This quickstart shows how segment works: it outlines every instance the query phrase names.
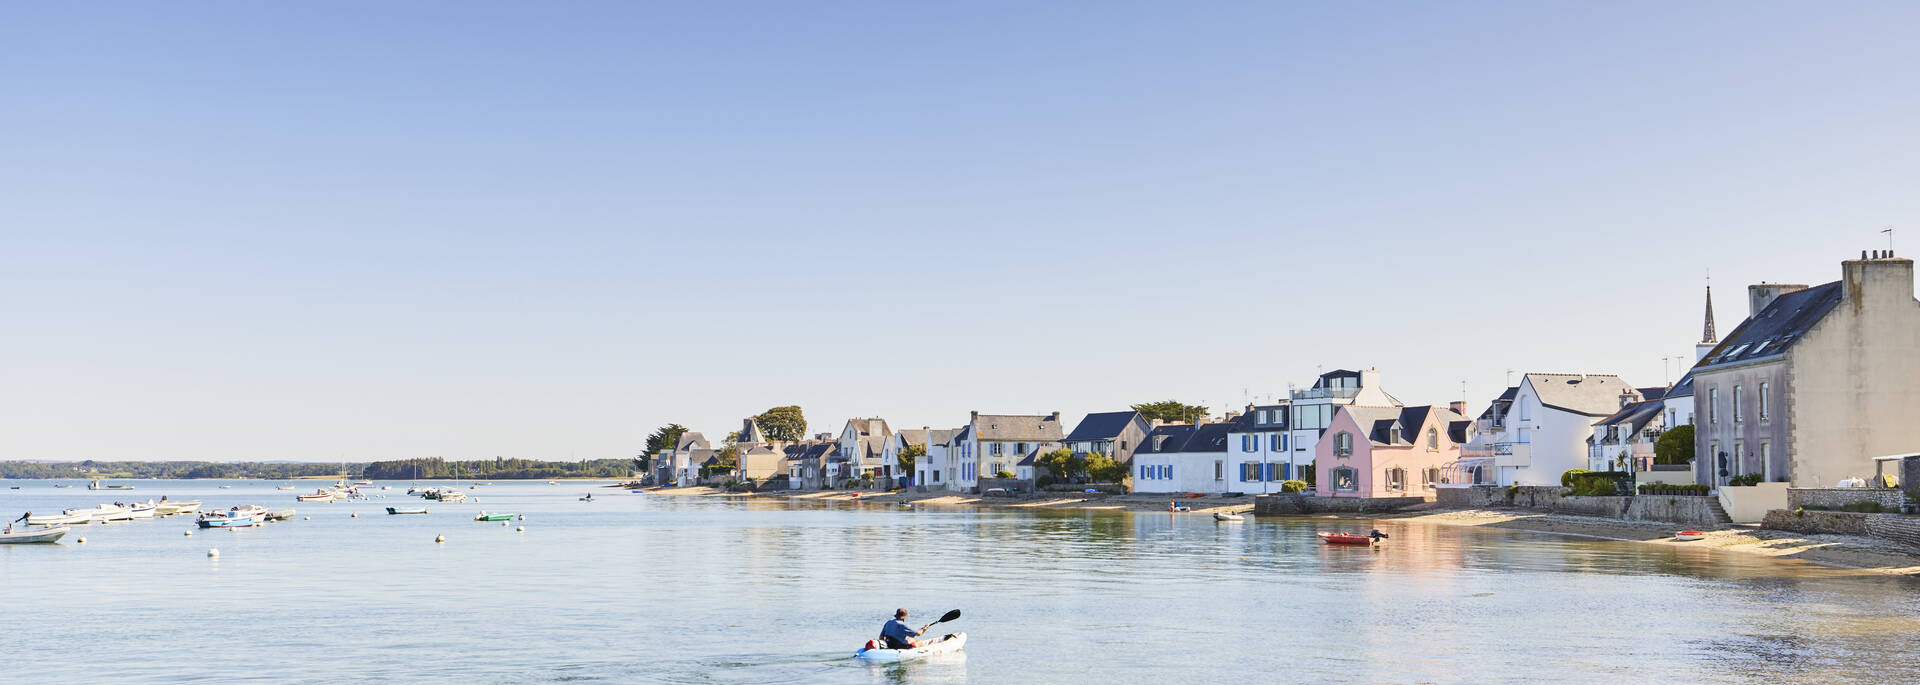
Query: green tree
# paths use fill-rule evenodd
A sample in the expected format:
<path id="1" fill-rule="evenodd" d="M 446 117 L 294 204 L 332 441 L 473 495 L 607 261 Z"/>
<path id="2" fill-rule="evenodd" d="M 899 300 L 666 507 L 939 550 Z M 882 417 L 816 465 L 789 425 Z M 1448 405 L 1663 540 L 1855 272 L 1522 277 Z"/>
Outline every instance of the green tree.
<path id="1" fill-rule="evenodd" d="M 1066 448 L 1061 448 L 1042 455 L 1036 461 L 1043 466 L 1056 481 L 1066 481 L 1082 473 L 1085 469 L 1086 460 L 1076 457 L 1072 451 Z"/>
<path id="2" fill-rule="evenodd" d="M 1190 405 L 1174 400 L 1161 401 L 1131 405 L 1131 409 L 1140 412 L 1143 417 L 1149 421 L 1157 419 L 1171 423 L 1193 423 L 1209 415 L 1209 409 L 1201 405 Z"/>
<path id="3" fill-rule="evenodd" d="M 1656 463 L 1668 465 L 1683 465 L 1694 459 L 1695 453 L 1695 430 L 1693 425 L 1689 424 L 1671 428 L 1661 435 L 1655 445 Z"/>
<path id="4" fill-rule="evenodd" d="M 801 407 L 791 405 L 774 407 L 753 418 L 770 439 L 791 442 L 799 441 L 804 437 L 807 429 L 807 423 L 804 418 Z"/>
<path id="5" fill-rule="evenodd" d="M 674 449 L 680 438 L 689 429 L 677 423 L 671 423 L 656 430 L 648 436 L 645 451 L 647 455 L 657 454 L 662 451 Z"/>
<path id="6" fill-rule="evenodd" d="M 1085 458 L 1084 471 L 1094 482 L 1105 482 L 1118 483 L 1124 480 L 1128 474 L 1128 467 L 1126 463 L 1117 461 L 1102 453 L 1092 453 Z"/>
<path id="7" fill-rule="evenodd" d="M 908 444 L 905 448 L 900 451 L 896 457 L 902 471 L 910 473 L 917 459 L 926 455 L 926 446 L 922 444 Z"/>

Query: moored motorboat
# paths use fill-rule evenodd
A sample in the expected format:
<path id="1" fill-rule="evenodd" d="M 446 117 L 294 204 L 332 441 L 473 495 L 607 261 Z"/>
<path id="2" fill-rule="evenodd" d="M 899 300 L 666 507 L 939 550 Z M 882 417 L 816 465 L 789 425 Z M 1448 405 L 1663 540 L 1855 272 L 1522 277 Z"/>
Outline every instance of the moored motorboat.
<path id="1" fill-rule="evenodd" d="M 508 513 L 492 513 L 482 512 L 475 517 L 475 521 L 486 521 L 490 522 L 497 521 L 508 521 L 514 518 L 516 514 Z"/>
<path id="2" fill-rule="evenodd" d="M 93 490 L 130 490 L 135 488 L 131 485 L 119 484 L 103 484 L 98 480 L 89 481 L 88 489 Z"/>
<path id="3" fill-rule="evenodd" d="M 1388 538 L 1388 535 L 1377 530 L 1373 530 L 1368 534 L 1343 533 L 1335 532 L 1318 532 L 1318 537 L 1328 544 L 1357 545 L 1372 545 L 1383 539 Z"/>
<path id="4" fill-rule="evenodd" d="M 898 662 L 958 652 L 963 648 L 967 637 L 965 632 L 946 635 L 938 640 L 922 646 L 910 649 L 888 649 L 869 646 L 858 650 L 853 657 L 869 661 L 880 662 Z"/>
<path id="5" fill-rule="evenodd" d="M 0 532 L 0 544 L 39 543 L 54 543 L 69 532 L 69 528 L 62 526 L 50 528 L 3 532 Z"/>
<path id="6" fill-rule="evenodd" d="M 162 503 L 162 515 L 187 514 L 197 512 L 202 504 L 200 500 L 191 500 L 193 501 L 171 502 L 166 502 Z M 171 507 L 171 511 L 165 510 Z"/>
<path id="7" fill-rule="evenodd" d="M 136 503 L 125 505 L 131 519 L 153 518 L 156 514 L 158 506 L 156 502 L 149 501 L 144 503 Z"/>
<path id="8" fill-rule="evenodd" d="M 80 525 L 91 523 L 91 516 L 86 513 L 62 513 L 58 514 L 44 514 L 28 516 L 25 522 L 30 525 L 57 526 Z"/>
<path id="9" fill-rule="evenodd" d="M 219 528 L 250 527 L 263 523 L 268 515 L 268 510 L 257 505 L 241 505 L 222 511 L 203 513 L 198 522 L 199 526 L 205 528 Z"/>
<path id="10" fill-rule="evenodd" d="M 297 495 L 296 500 L 303 502 L 331 502 L 343 498 L 340 492 L 321 489 L 311 494 Z"/>
<path id="11" fill-rule="evenodd" d="M 71 488 L 74 486 L 70 484 L 60 484 L 56 483 L 53 487 L 58 488 Z"/>
<path id="12" fill-rule="evenodd" d="M 273 511 L 267 514 L 266 519 L 279 521 L 290 520 L 296 513 L 295 508 L 288 508 L 283 510 Z"/>
<path id="13" fill-rule="evenodd" d="M 428 514 L 427 508 L 423 506 L 417 506 L 415 507 L 387 507 L 386 510 L 389 515 L 414 514 Z"/>
<path id="14" fill-rule="evenodd" d="M 1693 530 L 1684 530 L 1677 532 L 1674 536 L 1676 540 L 1685 541 L 1697 541 L 1705 538 L 1707 534 L 1703 531 Z"/>

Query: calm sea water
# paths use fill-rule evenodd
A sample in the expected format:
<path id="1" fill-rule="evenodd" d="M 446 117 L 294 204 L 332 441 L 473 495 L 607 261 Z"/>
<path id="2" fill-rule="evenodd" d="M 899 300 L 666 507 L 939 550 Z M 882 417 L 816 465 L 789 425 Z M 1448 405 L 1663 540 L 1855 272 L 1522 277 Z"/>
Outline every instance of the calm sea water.
<path id="1" fill-rule="evenodd" d="M 429 504 L 429 516 L 387 516 L 384 506 L 419 504 L 400 482 L 371 502 L 305 504 L 263 482 L 134 481 L 131 493 L 52 488 L 47 481 L 0 481 L 0 512 L 47 511 L 165 495 L 220 506 L 248 503 L 299 509 L 295 520 L 252 530 L 196 530 L 187 517 L 80 527 L 59 545 L 0 545 L 0 616 L 9 649 L 0 679 L 9 682 L 303 681 L 781 683 L 1184 683 L 1310 681 L 1920 682 L 1920 582 L 1739 555 L 1527 533 L 1379 522 L 1391 544 L 1372 550 L 1320 546 L 1313 533 L 1365 524 L 1275 519 L 1223 524 L 1201 516 L 1099 512 L 1019 512 L 736 501 L 636 495 L 579 483 L 499 483 L 472 490 L 476 503 Z M 944 629 L 970 634 L 965 653 L 920 663 L 869 666 L 847 657 L 902 605 L 924 621 L 957 607 L 965 616 Z M 526 514 L 510 526 L 471 520 L 481 510 Z"/>

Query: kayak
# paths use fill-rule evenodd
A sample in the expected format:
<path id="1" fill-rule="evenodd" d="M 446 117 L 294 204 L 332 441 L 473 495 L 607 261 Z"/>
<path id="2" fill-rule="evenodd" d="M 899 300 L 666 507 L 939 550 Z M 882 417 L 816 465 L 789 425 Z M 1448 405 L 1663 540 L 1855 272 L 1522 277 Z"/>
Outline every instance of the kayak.
<path id="1" fill-rule="evenodd" d="M 854 658 L 877 662 L 898 662 L 953 653 L 961 650 L 966 640 L 966 633 L 962 632 L 948 635 L 938 641 L 912 649 L 874 649 L 864 648 L 855 653 Z"/>

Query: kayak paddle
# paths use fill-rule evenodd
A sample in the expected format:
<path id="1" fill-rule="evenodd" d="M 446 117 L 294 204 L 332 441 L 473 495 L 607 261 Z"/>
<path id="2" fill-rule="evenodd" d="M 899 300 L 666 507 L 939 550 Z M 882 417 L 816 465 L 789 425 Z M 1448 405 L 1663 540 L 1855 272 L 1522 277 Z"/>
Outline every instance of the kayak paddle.
<path id="1" fill-rule="evenodd" d="M 936 621 L 925 625 L 920 632 L 923 633 L 934 625 L 941 623 L 957 620 L 961 615 L 961 611 L 957 609 L 950 611 L 943 615 Z"/>

